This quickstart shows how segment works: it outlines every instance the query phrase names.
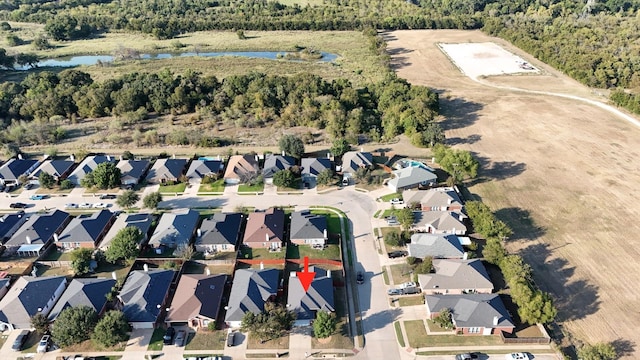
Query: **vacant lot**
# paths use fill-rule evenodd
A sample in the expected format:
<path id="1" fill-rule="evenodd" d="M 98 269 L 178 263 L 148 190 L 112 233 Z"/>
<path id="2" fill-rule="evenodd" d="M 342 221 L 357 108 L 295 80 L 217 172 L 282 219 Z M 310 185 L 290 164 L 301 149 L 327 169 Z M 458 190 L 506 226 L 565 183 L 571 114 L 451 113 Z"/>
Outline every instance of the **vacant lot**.
<path id="1" fill-rule="evenodd" d="M 497 211 L 499 216 L 514 228 L 515 234 L 508 242 L 508 250 L 522 254 L 533 267 L 538 285 L 554 295 L 560 310 L 559 321 L 577 339 L 590 342 L 613 341 L 631 357 L 640 339 L 637 330 L 640 314 L 637 310 L 640 289 L 633 285 L 640 268 L 638 253 L 632 242 L 640 230 L 637 218 L 640 213 L 640 157 L 640 129 L 599 108 L 573 100 L 494 88 L 488 85 L 494 84 L 569 94 L 595 99 L 604 100 L 598 93 L 579 84 L 503 41 L 473 31 L 398 31 L 387 34 L 394 65 L 399 75 L 415 84 L 427 85 L 440 91 L 444 126 L 450 144 L 473 152 L 482 162 L 481 178 L 470 185 L 470 191 Z M 484 84 L 473 81 L 458 71 L 437 46 L 437 42 L 494 42 L 524 59 L 542 71 L 541 75 L 501 76 L 482 79 Z"/>

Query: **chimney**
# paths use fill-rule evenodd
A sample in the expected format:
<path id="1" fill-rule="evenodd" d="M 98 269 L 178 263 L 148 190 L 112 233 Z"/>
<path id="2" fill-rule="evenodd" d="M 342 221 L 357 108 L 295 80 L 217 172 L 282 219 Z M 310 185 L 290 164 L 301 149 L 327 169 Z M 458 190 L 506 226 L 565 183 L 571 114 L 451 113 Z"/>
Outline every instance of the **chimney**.
<path id="1" fill-rule="evenodd" d="M 468 258 L 468 253 L 466 252 L 464 252 L 463 256 L 463 260 L 467 260 Z"/>
<path id="2" fill-rule="evenodd" d="M 54 242 L 59 242 L 59 235 L 56 233 L 53 234 Z"/>
<path id="3" fill-rule="evenodd" d="M 172 154 L 172 159 L 175 159 L 176 158 L 175 154 L 176 153 Z"/>
<path id="4" fill-rule="evenodd" d="M 117 281 L 117 275 L 115 271 L 114 271 L 111 273 L 112 279 Z"/>
<path id="5" fill-rule="evenodd" d="M 256 162 L 260 161 L 259 160 L 259 158 L 257 154 L 256 153 L 255 157 L 254 157 Z"/>
<path id="6" fill-rule="evenodd" d="M 260 270 L 264 270 L 264 263 L 262 262 L 260 262 Z"/>
<path id="7" fill-rule="evenodd" d="M 70 156 L 70 160 L 73 161 L 75 161 L 75 157 L 74 154 L 71 154 Z"/>
<path id="8" fill-rule="evenodd" d="M 123 161 L 123 157 L 121 154 L 119 157 L 120 162 L 121 161 Z"/>
<path id="9" fill-rule="evenodd" d="M 331 270 L 327 270 L 327 278 L 331 278 Z"/>
<path id="10" fill-rule="evenodd" d="M 147 264 L 144 264 L 143 266 L 143 270 L 146 272 L 148 272 L 149 269 Z"/>
<path id="11" fill-rule="evenodd" d="M 326 229 L 324 229 L 323 233 L 324 239 L 327 239 L 328 238 L 328 234 Z"/>
<path id="12" fill-rule="evenodd" d="M 202 236 L 202 232 L 200 228 L 198 228 L 197 231 L 197 236 L 200 237 Z"/>
<path id="13" fill-rule="evenodd" d="M 23 158 L 22 154 L 19 153 L 17 156 L 19 160 L 23 160 Z"/>
<path id="14" fill-rule="evenodd" d="M 281 156 L 285 156 L 285 152 L 283 149 L 281 154 L 283 155 Z"/>
<path id="15" fill-rule="evenodd" d="M 26 240 L 27 244 L 31 244 L 32 242 L 31 238 L 29 237 L 31 236 L 26 236 Z"/>
<path id="16" fill-rule="evenodd" d="M 494 316 L 493 319 L 493 325 L 496 326 L 497 326 L 499 321 L 499 317 L 498 316 Z"/>
<path id="17" fill-rule="evenodd" d="M 296 278 L 297 276 L 297 272 L 295 271 L 291 271 L 290 274 L 290 278 Z"/>
<path id="18" fill-rule="evenodd" d="M 331 158 L 331 154 L 329 151 L 327 154 L 327 159 L 330 159 Z"/>
<path id="19" fill-rule="evenodd" d="M 269 234 L 267 233 L 265 233 L 265 238 L 266 242 L 269 242 L 270 241 Z"/>
<path id="20" fill-rule="evenodd" d="M 107 162 L 108 160 L 110 163 L 111 159 L 110 155 L 106 155 Z"/>
<path id="21" fill-rule="evenodd" d="M 0 217 L 0 222 L 4 222 L 5 220 L 5 218 L 4 217 Z"/>
<path id="22" fill-rule="evenodd" d="M 205 271 L 207 276 L 211 275 L 211 272 L 209 268 L 207 267 L 206 266 Z"/>

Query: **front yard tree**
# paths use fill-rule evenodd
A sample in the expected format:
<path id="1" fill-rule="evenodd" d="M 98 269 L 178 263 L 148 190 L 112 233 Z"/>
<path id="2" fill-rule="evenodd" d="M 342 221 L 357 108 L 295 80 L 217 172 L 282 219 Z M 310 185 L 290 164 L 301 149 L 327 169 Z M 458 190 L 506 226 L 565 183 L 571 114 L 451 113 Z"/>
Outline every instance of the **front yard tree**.
<path id="1" fill-rule="evenodd" d="M 247 312 L 242 319 L 242 331 L 249 331 L 261 341 L 266 341 L 283 336 L 287 331 L 291 329 L 296 318 L 296 314 L 290 311 L 285 308 L 274 303 L 268 302 L 262 312 L 258 314 Z"/>
<path id="2" fill-rule="evenodd" d="M 86 274 L 90 271 L 90 265 L 92 258 L 92 250 L 87 248 L 77 248 L 70 253 L 71 261 L 71 266 L 75 274 L 79 276 Z"/>
<path id="3" fill-rule="evenodd" d="M 39 335 L 45 334 L 48 332 L 49 328 L 49 324 L 47 316 L 46 316 L 40 312 L 37 313 L 31 317 L 31 326 L 35 329 L 36 333 L 41 334 Z"/>
<path id="4" fill-rule="evenodd" d="M 129 326 L 126 318 L 123 312 L 119 311 L 109 311 L 104 315 L 96 325 L 92 336 L 93 340 L 105 347 L 113 346 L 120 342 L 126 341 L 129 337 L 127 333 L 129 329 Z"/>
<path id="5" fill-rule="evenodd" d="M 284 169 L 276 172 L 273 176 L 273 184 L 279 187 L 293 188 L 296 184 L 296 180 L 295 176 L 292 171 L 288 169 Z"/>
<path id="6" fill-rule="evenodd" d="M 400 246 L 402 245 L 402 241 L 401 237 L 399 233 L 395 231 L 391 231 L 384 235 L 384 241 L 387 245 L 394 246 Z"/>
<path id="7" fill-rule="evenodd" d="M 326 169 L 319 173 L 316 179 L 317 184 L 325 186 L 330 185 L 335 181 L 334 178 L 333 170 L 331 169 Z"/>
<path id="8" fill-rule="evenodd" d="M 96 167 L 91 173 L 93 174 L 93 181 L 96 187 L 103 189 L 109 189 L 117 187 L 121 184 L 121 171 L 114 163 L 110 162 L 104 162 L 96 166 Z"/>
<path id="9" fill-rule="evenodd" d="M 412 209 L 406 207 L 397 211 L 396 214 L 398 222 L 399 222 L 404 230 L 408 230 L 410 228 L 414 221 L 414 215 Z"/>
<path id="10" fill-rule="evenodd" d="M 294 135 L 288 135 L 283 136 L 279 141 L 279 146 L 280 150 L 285 152 L 285 154 L 296 158 L 301 158 L 305 151 L 304 142 L 299 138 Z"/>
<path id="11" fill-rule="evenodd" d="M 89 339 L 97 323 L 98 317 L 94 309 L 88 306 L 83 305 L 76 307 L 69 307 L 65 309 L 60 313 L 51 329 L 51 334 L 55 343 L 62 347 L 66 347 Z"/>
<path id="12" fill-rule="evenodd" d="M 121 207 L 126 208 L 130 208 L 134 205 L 136 204 L 139 199 L 139 196 L 135 191 L 131 190 L 126 190 L 121 195 L 120 194 L 116 200 L 116 204 Z"/>
<path id="13" fill-rule="evenodd" d="M 112 263 L 122 260 L 128 260 L 135 259 L 139 252 L 138 245 L 143 236 L 143 234 L 139 228 L 132 226 L 127 226 L 119 231 L 113 239 L 105 254 L 106 260 Z"/>
<path id="14" fill-rule="evenodd" d="M 143 202 L 143 203 L 146 208 L 153 209 L 157 209 L 158 205 L 162 200 L 162 196 L 160 192 L 159 191 L 157 192 L 153 192 L 144 197 Z"/>
<path id="15" fill-rule="evenodd" d="M 448 330 L 453 329 L 453 324 L 451 311 L 448 309 L 443 309 L 433 320 L 433 322 L 442 328 L 446 329 Z"/>
<path id="16" fill-rule="evenodd" d="M 335 314 L 330 312 L 324 311 L 319 311 L 316 318 L 313 323 L 313 328 L 314 334 L 316 338 L 326 338 L 330 336 L 335 332 L 337 325 L 337 319 Z"/>
<path id="17" fill-rule="evenodd" d="M 51 175 L 45 171 L 41 171 L 38 177 L 38 179 L 40 186 L 47 189 L 51 189 L 55 184 L 55 178 Z"/>
<path id="18" fill-rule="evenodd" d="M 583 360 L 613 360 L 618 358 L 617 352 L 614 346 L 610 343 L 598 343 L 593 345 L 586 345 L 580 348 L 578 351 L 579 358 Z"/>

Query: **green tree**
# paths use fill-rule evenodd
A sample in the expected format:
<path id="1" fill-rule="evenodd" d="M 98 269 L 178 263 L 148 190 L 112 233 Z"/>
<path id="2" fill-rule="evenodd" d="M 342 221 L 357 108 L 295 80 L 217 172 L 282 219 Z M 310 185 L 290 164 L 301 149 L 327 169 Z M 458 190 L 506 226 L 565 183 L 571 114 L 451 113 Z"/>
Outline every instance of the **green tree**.
<path id="1" fill-rule="evenodd" d="M 153 192 L 145 196 L 143 200 L 143 203 L 146 208 L 153 209 L 157 209 L 158 205 L 162 200 L 162 196 L 160 192 L 159 191 L 157 192 Z"/>
<path id="2" fill-rule="evenodd" d="M 47 316 L 46 316 L 40 312 L 37 313 L 31 317 L 31 326 L 35 329 L 36 333 L 41 334 L 39 335 L 46 334 L 49 330 L 49 322 Z"/>
<path id="3" fill-rule="evenodd" d="M 51 45 L 46 37 L 42 36 L 38 36 L 33 40 L 32 45 L 36 50 L 46 50 L 52 47 L 51 46 Z"/>
<path id="4" fill-rule="evenodd" d="M 51 189 L 55 184 L 55 178 L 51 175 L 45 171 L 41 171 L 38 177 L 38 179 L 40 186 L 47 189 Z"/>
<path id="5" fill-rule="evenodd" d="M 327 311 L 318 311 L 316 318 L 313 323 L 313 331 L 316 338 L 326 338 L 334 334 L 337 326 L 337 319 L 335 314 Z"/>
<path id="6" fill-rule="evenodd" d="M 548 293 L 547 293 L 538 290 L 533 293 L 533 296 L 521 296 L 515 295 L 515 301 L 518 305 L 518 313 L 522 322 L 533 324 L 540 323 L 545 324 L 554 320 L 557 314 L 557 309 L 554 307 L 552 299 Z"/>
<path id="7" fill-rule="evenodd" d="M 333 184 L 335 182 L 333 170 L 331 169 L 326 169 L 319 173 L 316 179 L 317 184 L 325 186 Z"/>
<path id="8" fill-rule="evenodd" d="M 59 186 L 61 190 L 65 190 L 74 188 L 74 183 L 67 179 L 61 181 Z"/>
<path id="9" fill-rule="evenodd" d="M 296 180 L 295 176 L 292 171 L 288 169 L 284 169 L 276 172 L 273 176 L 273 184 L 279 187 L 283 187 L 292 188 L 296 185 Z"/>
<path id="10" fill-rule="evenodd" d="M 134 159 L 134 155 L 129 151 L 128 150 L 123 152 L 122 157 L 123 160 L 132 160 Z"/>
<path id="11" fill-rule="evenodd" d="M 96 311 L 92 308 L 82 304 L 81 306 L 65 308 L 57 317 L 52 327 L 51 332 L 52 337 L 55 343 L 62 347 L 66 347 L 89 339 L 97 323 L 98 319 Z"/>
<path id="12" fill-rule="evenodd" d="M 581 360 L 613 360 L 618 358 L 617 352 L 614 346 L 610 343 L 597 343 L 593 345 L 587 344 L 578 349 L 578 355 Z"/>
<path id="13" fill-rule="evenodd" d="M 262 312 L 258 314 L 248 312 L 243 316 L 241 329 L 245 332 L 250 331 L 261 341 L 265 341 L 283 336 L 292 326 L 296 318 L 296 314 L 275 303 L 267 302 Z"/>
<path id="14" fill-rule="evenodd" d="M 446 308 L 445 307 L 433 320 L 433 322 L 439 326 L 445 329 L 453 329 L 454 324 L 453 326 L 452 315 L 450 309 Z"/>
<path id="15" fill-rule="evenodd" d="M 341 157 L 345 153 L 349 151 L 350 151 L 351 147 L 347 140 L 343 138 L 338 138 L 334 140 L 330 149 L 331 154 L 336 157 Z"/>
<path id="16" fill-rule="evenodd" d="M 394 246 L 400 246 L 402 245 L 402 241 L 401 237 L 399 233 L 395 231 L 390 231 L 384 235 L 384 241 L 387 245 Z"/>
<path id="17" fill-rule="evenodd" d="M 282 137 L 278 142 L 280 150 L 285 152 L 285 154 L 296 158 L 301 158 L 305 151 L 304 143 L 301 139 L 294 135 L 287 134 Z"/>
<path id="18" fill-rule="evenodd" d="M 404 230 L 408 230 L 412 225 L 414 221 L 414 214 L 411 208 L 406 207 L 396 211 L 396 215 L 399 223 L 400 223 Z"/>
<path id="19" fill-rule="evenodd" d="M 430 256 L 423 258 L 419 264 L 417 264 L 414 270 L 414 273 L 419 274 L 427 274 L 432 272 L 433 268 L 433 258 Z"/>
<path id="20" fill-rule="evenodd" d="M 476 178 L 479 166 L 479 162 L 473 156 L 469 151 L 463 150 L 456 150 L 441 144 L 436 144 L 433 148 L 433 152 L 436 160 L 444 170 L 451 174 L 455 181 L 460 182 L 466 177 L 469 178 Z"/>
<path id="21" fill-rule="evenodd" d="M 127 190 L 117 197 L 116 202 L 117 205 L 124 208 L 129 208 L 136 204 L 140 197 L 139 196 L 135 191 L 131 190 Z"/>
<path id="22" fill-rule="evenodd" d="M 71 262 L 72 260 L 71 266 L 75 274 L 79 276 L 86 274 L 90 272 L 90 263 L 92 259 L 92 250 L 88 248 L 78 248 L 73 250 L 70 254 Z"/>
<path id="23" fill-rule="evenodd" d="M 2 21 L 1 23 L 0 21 L 0 30 L 7 31 L 13 30 L 10 24 L 6 21 Z"/>
<path id="24" fill-rule="evenodd" d="M 109 189 L 117 187 L 121 184 L 121 171 L 114 163 L 110 162 L 104 162 L 97 165 L 93 171 L 86 175 L 92 174 L 93 182 L 98 189 Z"/>
<path id="25" fill-rule="evenodd" d="M 92 337 L 92 339 L 102 346 L 108 347 L 113 346 L 120 342 L 126 341 L 129 337 L 128 335 L 129 327 L 126 317 L 122 311 L 109 311 L 99 320 L 95 327 Z"/>
<path id="26" fill-rule="evenodd" d="M 6 41 L 9 46 L 17 46 L 22 44 L 22 39 L 20 39 L 17 35 L 13 34 L 11 34 L 6 36 Z"/>
<path id="27" fill-rule="evenodd" d="M 415 146 L 432 147 L 438 144 L 443 144 L 445 140 L 445 135 L 444 131 L 441 126 L 437 123 L 433 122 L 429 122 L 423 131 L 419 133 L 415 133 L 412 137 L 412 142 Z"/>
<path id="28" fill-rule="evenodd" d="M 118 231 L 105 253 L 106 260 L 112 263 L 122 260 L 128 260 L 135 259 L 139 252 L 138 246 L 144 235 L 143 234 L 140 229 L 134 226 L 128 226 Z"/>

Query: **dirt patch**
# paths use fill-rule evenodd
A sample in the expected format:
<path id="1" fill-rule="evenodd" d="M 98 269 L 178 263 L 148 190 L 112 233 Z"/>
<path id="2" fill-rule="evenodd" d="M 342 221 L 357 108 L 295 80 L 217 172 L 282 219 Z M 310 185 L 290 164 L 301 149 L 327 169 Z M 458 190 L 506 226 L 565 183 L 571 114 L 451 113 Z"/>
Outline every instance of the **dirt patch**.
<path id="1" fill-rule="evenodd" d="M 533 268 L 537 282 L 543 289 L 552 293 L 560 310 L 559 319 L 563 328 L 583 342 L 612 341 L 626 345 L 627 357 L 636 357 L 634 346 L 640 342 L 640 336 L 636 330 L 640 317 L 637 307 L 640 289 L 631 285 L 640 271 L 639 253 L 632 243 L 640 229 L 637 217 L 640 213 L 640 149 L 640 129 L 600 108 L 573 100 L 493 88 L 473 81 L 461 73 L 438 47 L 436 43 L 477 42 L 494 42 L 543 71 L 542 76 L 503 76 L 487 77 L 482 81 L 527 89 L 559 92 L 602 100 L 602 95 L 579 84 L 506 42 L 475 31 L 448 31 L 399 31 L 388 34 L 389 48 L 394 55 L 391 62 L 399 75 L 413 83 L 432 87 L 440 92 L 444 126 L 450 144 L 473 152 L 482 162 L 480 177 L 468 188 L 474 195 L 499 212 L 499 216 L 512 225 L 517 233 L 508 244 L 509 251 L 521 253 Z"/>

